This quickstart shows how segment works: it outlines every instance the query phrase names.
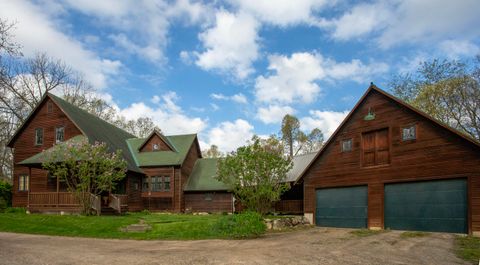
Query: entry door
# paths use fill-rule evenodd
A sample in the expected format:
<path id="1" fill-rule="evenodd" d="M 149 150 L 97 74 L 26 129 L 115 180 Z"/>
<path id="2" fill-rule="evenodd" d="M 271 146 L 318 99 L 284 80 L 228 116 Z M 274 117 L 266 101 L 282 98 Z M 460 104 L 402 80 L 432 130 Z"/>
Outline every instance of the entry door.
<path id="1" fill-rule="evenodd" d="M 316 226 L 336 227 L 357 228 L 367 228 L 367 214 L 368 192 L 367 186 L 357 186 L 355 187 L 346 187 L 319 189 L 316 193 Z"/>
<path id="2" fill-rule="evenodd" d="M 465 179 L 454 179 L 452 180 L 441 180 L 394 184 L 385 185 L 385 228 L 400 230 L 435 231 L 442 232 L 467 233 L 468 229 L 467 212 L 468 207 L 467 192 L 467 183 Z"/>

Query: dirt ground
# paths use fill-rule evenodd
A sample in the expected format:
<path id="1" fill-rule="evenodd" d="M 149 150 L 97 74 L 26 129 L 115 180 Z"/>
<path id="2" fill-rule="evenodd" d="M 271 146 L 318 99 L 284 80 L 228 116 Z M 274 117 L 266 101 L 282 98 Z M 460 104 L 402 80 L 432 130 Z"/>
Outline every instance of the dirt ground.
<path id="1" fill-rule="evenodd" d="M 401 232 L 392 231 L 365 237 L 358 237 L 350 234 L 348 229 L 313 228 L 306 230 L 291 232 L 270 234 L 260 239 L 248 240 L 213 240 L 191 241 L 151 241 L 113 240 L 43 236 L 8 233 L 0 233 L 0 264 L 14 265 L 19 264 L 383 264 L 467 264 L 453 254 L 454 235 L 437 233 L 415 238 L 400 238 Z"/>

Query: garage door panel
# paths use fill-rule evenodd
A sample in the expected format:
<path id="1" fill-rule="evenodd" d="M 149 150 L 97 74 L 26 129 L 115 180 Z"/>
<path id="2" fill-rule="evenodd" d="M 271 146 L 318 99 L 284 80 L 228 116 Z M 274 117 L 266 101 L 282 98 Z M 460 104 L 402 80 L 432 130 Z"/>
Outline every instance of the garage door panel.
<path id="1" fill-rule="evenodd" d="M 367 224 L 367 186 L 360 186 L 356 187 L 329 188 L 316 190 L 316 223 L 318 226 L 341 227 L 364 228 Z"/>
<path id="2" fill-rule="evenodd" d="M 465 233 L 467 230 L 467 186 L 465 179 L 456 179 L 452 180 L 442 180 L 394 184 L 385 185 L 385 207 L 384 211 L 385 221 L 385 228 L 404 230 L 437 231 L 444 232 L 454 232 Z"/>

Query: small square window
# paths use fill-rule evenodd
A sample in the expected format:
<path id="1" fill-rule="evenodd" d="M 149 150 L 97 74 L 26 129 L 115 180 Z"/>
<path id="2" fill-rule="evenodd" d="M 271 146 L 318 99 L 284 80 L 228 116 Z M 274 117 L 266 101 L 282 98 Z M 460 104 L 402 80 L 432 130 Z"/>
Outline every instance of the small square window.
<path id="1" fill-rule="evenodd" d="M 343 140 L 341 143 L 341 151 L 344 152 L 348 152 L 352 151 L 352 141 L 353 143 L 352 139 L 346 139 L 348 140 Z"/>
<path id="2" fill-rule="evenodd" d="M 155 151 L 159 150 L 159 145 L 156 143 L 155 142 L 152 146 L 152 149 Z"/>
<path id="3" fill-rule="evenodd" d="M 138 182 L 134 182 L 133 184 L 135 192 L 136 191 L 138 191 L 139 187 L 139 183 Z"/>
<path id="4" fill-rule="evenodd" d="M 35 129 L 35 145 L 42 145 L 43 143 L 43 128 L 39 128 Z"/>
<path id="5" fill-rule="evenodd" d="M 213 194 L 211 193 L 205 193 L 205 195 L 204 199 L 207 201 L 212 201 L 213 199 Z"/>
<path id="6" fill-rule="evenodd" d="M 414 125 L 411 126 L 402 128 L 402 139 L 403 141 L 414 140 L 416 139 L 416 126 Z"/>
<path id="7" fill-rule="evenodd" d="M 55 133 L 56 137 L 55 140 L 56 138 L 56 143 L 59 143 L 64 141 L 64 134 L 65 130 L 64 127 L 60 127 L 56 128 Z"/>

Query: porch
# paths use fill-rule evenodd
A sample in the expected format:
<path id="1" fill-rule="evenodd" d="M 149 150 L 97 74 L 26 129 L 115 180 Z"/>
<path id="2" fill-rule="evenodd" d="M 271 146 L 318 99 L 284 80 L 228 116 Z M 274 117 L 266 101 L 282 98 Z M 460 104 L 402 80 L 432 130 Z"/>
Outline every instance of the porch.
<path id="1" fill-rule="evenodd" d="M 81 208 L 81 203 L 73 192 L 28 192 L 28 200 L 27 207 L 30 212 L 80 212 Z M 97 196 L 90 193 L 85 193 L 84 196 L 88 196 L 91 209 L 95 211 L 99 215 L 103 213 L 116 213 L 120 214 L 128 209 L 128 195 L 120 194 L 110 194 L 107 196 Z"/>

